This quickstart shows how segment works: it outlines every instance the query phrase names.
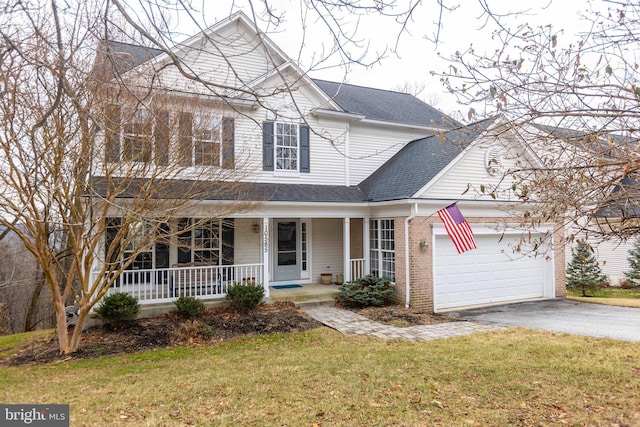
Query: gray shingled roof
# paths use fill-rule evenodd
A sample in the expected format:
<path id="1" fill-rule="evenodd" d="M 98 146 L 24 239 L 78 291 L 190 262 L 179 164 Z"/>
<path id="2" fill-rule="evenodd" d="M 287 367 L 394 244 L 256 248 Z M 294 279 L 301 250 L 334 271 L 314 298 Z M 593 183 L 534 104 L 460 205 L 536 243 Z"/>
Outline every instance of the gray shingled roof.
<path id="1" fill-rule="evenodd" d="M 441 171 L 473 141 L 482 134 L 494 120 L 488 119 L 477 123 L 440 134 L 413 141 L 409 143 L 371 175 L 358 185 L 369 201 L 377 201 L 400 200 L 410 198 Z"/>
<path id="2" fill-rule="evenodd" d="M 105 45 L 107 55 L 112 58 L 112 60 L 115 66 L 115 72 L 121 74 L 130 70 L 143 63 L 160 55 L 163 51 L 158 49 L 109 40 Z"/>
<path id="3" fill-rule="evenodd" d="M 619 181 L 615 186 L 613 190 L 601 208 L 596 212 L 595 216 L 601 218 L 612 218 L 627 219 L 640 217 L 640 177 L 638 173 L 632 173 Z"/>
<path id="4" fill-rule="evenodd" d="M 364 115 L 366 119 L 412 125 L 450 129 L 461 126 L 455 120 L 415 97 L 411 95 L 404 93 L 315 79 L 312 80 L 346 112 Z"/>
<path id="5" fill-rule="evenodd" d="M 191 195 L 194 200 L 228 200 L 251 201 L 303 202 L 346 203 L 361 203 L 367 200 L 359 188 L 354 186 L 342 186 L 299 184 L 251 183 L 225 184 L 214 182 L 183 180 L 164 181 L 160 184 L 151 186 L 159 192 L 152 197 L 161 198 L 173 198 Z M 93 191 L 102 196 L 106 195 L 109 184 L 114 188 L 126 188 L 119 197 L 124 198 L 137 197 L 142 187 L 147 185 L 148 181 L 144 179 L 133 179 L 126 181 L 115 179 L 106 180 L 101 177 L 94 177 L 92 184 Z"/>

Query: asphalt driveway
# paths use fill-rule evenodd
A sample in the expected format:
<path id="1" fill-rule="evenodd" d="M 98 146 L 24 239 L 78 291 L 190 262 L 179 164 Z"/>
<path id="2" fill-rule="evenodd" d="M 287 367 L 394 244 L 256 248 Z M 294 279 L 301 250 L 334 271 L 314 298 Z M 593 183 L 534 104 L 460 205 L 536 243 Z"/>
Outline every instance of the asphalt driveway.
<path id="1" fill-rule="evenodd" d="M 486 322 L 504 326 L 520 327 L 588 336 L 640 342 L 640 308 L 630 308 L 588 303 L 562 299 L 519 303 L 458 311 L 454 313 L 446 313 L 471 321 Z"/>

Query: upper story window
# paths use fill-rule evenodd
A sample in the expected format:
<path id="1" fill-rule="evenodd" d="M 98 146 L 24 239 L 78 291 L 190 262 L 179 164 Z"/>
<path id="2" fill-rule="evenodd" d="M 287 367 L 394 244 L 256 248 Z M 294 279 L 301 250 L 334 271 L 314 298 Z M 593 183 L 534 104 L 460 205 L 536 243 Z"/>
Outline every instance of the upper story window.
<path id="1" fill-rule="evenodd" d="M 216 166 L 230 168 L 234 166 L 234 118 L 184 112 L 179 115 L 179 131 L 180 163 L 187 166 Z"/>
<path id="2" fill-rule="evenodd" d="M 298 125 L 283 123 L 275 123 L 275 170 L 282 171 L 298 171 L 298 160 L 299 146 Z"/>
<path id="3" fill-rule="evenodd" d="M 123 138 L 121 150 L 121 156 L 123 161 L 136 161 L 147 162 L 151 160 L 153 136 L 152 138 L 153 118 L 151 113 L 147 108 L 142 108 L 134 112 L 129 121 L 124 126 Z"/>
<path id="4" fill-rule="evenodd" d="M 116 105 L 111 105 L 106 108 L 105 137 L 107 162 L 137 162 L 148 163 L 155 159 L 157 164 L 164 165 L 168 164 L 170 130 L 169 132 L 169 113 L 165 110 L 149 108 L 141 105 L 135 110 L 126 110 Z"/>
<path id="5" fill-rule="evenodd" d="M 310 172 L 310 157 L 309 130 L 308 126 L 282 122 L 273 122 L 269 121 L 263 123 L 263 169 L 270 171 L 297 172 L 307 173 Z"/>
<path id="6" fill-rule="evenodd" d="M 234 126 L 234 118 L 184 112 L 171 115 L 168 111 L 141 106 L 134 111 L 127 111 L 116 104 L 106 107 L 105 136 L 107 162 L 134 162 L 149 163 L 154 160 L 158 165 L 168 165 L 171 154 L 173 162 L 182 166 L 214 166 L 230 168 L 235 167 Z M 177 149 L 170 148 L 175 142 L 170 144 L 170 140 L 177 141 Z"/>

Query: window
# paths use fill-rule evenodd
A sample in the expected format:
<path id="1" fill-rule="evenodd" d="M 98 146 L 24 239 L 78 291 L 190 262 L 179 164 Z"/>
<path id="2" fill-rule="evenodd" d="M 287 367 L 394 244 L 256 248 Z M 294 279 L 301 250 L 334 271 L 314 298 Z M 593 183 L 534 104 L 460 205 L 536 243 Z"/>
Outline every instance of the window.
<path id="1" fill-rule="evenodd" d="M 308 270 L 308 241 L 307 222 L 301 222 L 301 269 L 303 272 Z"/>
<path id="2" fill-rule="evenodd" d="M 189 153 L 192 158 L 191 164 L 196 165 L 217 166 L 221 166 L 221 155 L 222 133 L 221 118 L 197 115 L 193 119 L 193 138 L 191 146 L 192 153 Z"/>
<path id="3" fill-rule="evenodd" d="M 275 170 L 290 171 L 298 171 L 298 126 L 294 124 L 276 123 L 275 126 Z"/>
<path id="4" fill-rule="evenodd" d="M 179 230 L 181 230 L 179 236 L 178 263 L 200 263 L 218 265 L 222 256 L 221 233 L 221 220 L 209 220 L 181 219 L 179 223 Z"/>
<path id="5" fill-rule="evenodd" d="M 145 270 L 153 268 L 153 245 L 150 241 L 151 226 L 144 221 L 136 221 L 128 225 L 128 233 L 125 247 L 123 253 L 125 261 L 135 257 L 130 265 L 127 269 L 136 270 Z"/>
<path id="6" fill-rule="evenodd" d="M 234 161 L 234 119 L 232 118 L 184 112 L 179 116 L 179 124 L 181 155 L 180 163 L 186 166 L 218 166 L 232 169 Z"/>
<path id="7" fill-rule="evenodd" d="M 125 261 L 132 260 L 131 264 L 126 267 L 127 270 L 147 270 L 155 268 L 169 268 L 168 234 L 169 230 L 167 223 L 159 224 L 154 234 L 154 224 L 143 220 L 130 222 L 123 224 L 122 218 L 107 218 L 106 223 L 105 253 L 111 257 L 107 261 L 118 267 Z M 119 233 L 122 233 L 119 240 L 124 246 L 112 247 Z M 118 259 L 118 253 L 122 253 L 122 259 Z"/>
<path id="8" fill-rule="evenodd" d="M 386 277 L 395 282 L 395 261 L 394 224 L 394 220 L 390 219 L 382 219 L 380 220 L 370 220 L 370 265 L 371 273 L 379 277 Z"/>
<path id="9" fill-rule="evenodd" d="M 107 162 L 137 162 L 148 163 L 153 159 L 160 165 L 168 164 L 169 138 L 169 115 L 167 111 L 150 109 L 142 105 L 135 110 L 124 111 L 118 105 L 109 105 L 105 111 L 105 149 Z"/>
<path id="10" fill-rule="evenodd" d="M 124 129 L 122 151 L 122 161 L 134 161 L 147 162 L 150 160 L 152 148 L 152 120 L 151 113 L 146 109 L 139 109 L 133 115 L 129 121 L 125 124 Z"/>
<path id="11" fill-rule="evenodd" d="M 308 126 L 281 122 L 263 122 L 263 170 L 274 171 L 310 173 L 310 134 Z"/>

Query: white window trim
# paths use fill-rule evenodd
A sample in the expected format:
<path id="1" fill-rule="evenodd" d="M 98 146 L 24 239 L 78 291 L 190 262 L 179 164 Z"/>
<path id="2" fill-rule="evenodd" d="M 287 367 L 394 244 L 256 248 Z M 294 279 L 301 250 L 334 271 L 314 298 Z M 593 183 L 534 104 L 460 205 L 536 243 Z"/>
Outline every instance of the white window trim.
<path id="1" fill-rule="evenodd" d="M 191 159 L 190 166 L 195 168 L 204 167 L 221 167 L 223 154 L 222 152 L 223 138 L 223 116 L 214 114 L 202 114 L 192 113 L 192 126 L 191 151 L 190 149 Z M 218 164 L 210 164 L 196 163 L 196 147 L 199 142 L 205 142 L 213 144 L 218 144 Z M 198 138 L 197 124 L 200 124 L 208 122 L 212 124 L 217 123 L 216 127 L 217 129 L 217 140 L 205 139 Z M 211 131 L 216 128 L 211 127 L 205 130 Z"/>
<path id="2" fill-rule="evenodd" d="M 274 175 L 279 176 L 300 176 L 300 124 L 281 120 L 273 122 L 273 163 Z M 292 126 L 296 126 L 296 169 L 278 169 L 278 160 L 277 151 L 279 146 L 278 143 L 278 124 Z M 294 146 L 280 146 L 286 148 L 290 148 Z"/>

